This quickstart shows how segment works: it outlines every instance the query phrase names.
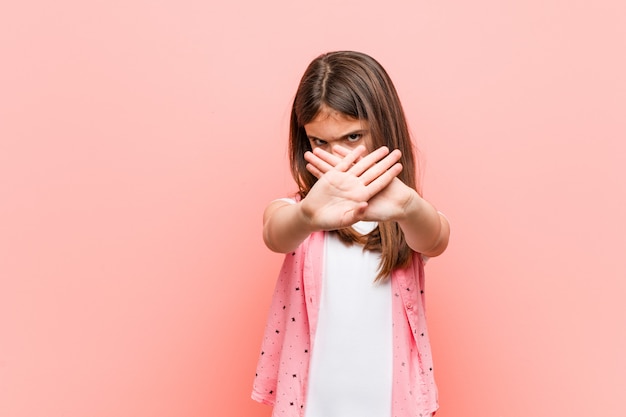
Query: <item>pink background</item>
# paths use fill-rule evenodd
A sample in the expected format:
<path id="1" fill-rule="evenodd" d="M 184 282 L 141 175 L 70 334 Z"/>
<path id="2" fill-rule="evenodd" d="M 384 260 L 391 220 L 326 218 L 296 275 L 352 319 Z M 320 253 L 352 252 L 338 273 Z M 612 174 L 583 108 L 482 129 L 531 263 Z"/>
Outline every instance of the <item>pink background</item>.
<path id="1" fill-rule="evenodd" d="M 266 251 L 261 238 L 261 214 L 266 202 L 294 190 L 287 171 L 286 136 L 290 103 L 298 81 L 308 62 L 324 50 L 353 49 L 372 54 L 388 69 L 397 86 L 423 155 L 425 195 L 448 215 L 454 228 L 448 252 L 428 265 L 429 315 L 442 407 L 437 417 L 626 416 L 626 167 L 626 4 L 621 0 L 575 1 L 319 1 L 117 1 L 27 0 L 0 5 L 0 397 L 0 417 L 89 417 L 269 416 L 271 408 L 251 402 L 249 395 L 267 308 L 281 256 Z"/>

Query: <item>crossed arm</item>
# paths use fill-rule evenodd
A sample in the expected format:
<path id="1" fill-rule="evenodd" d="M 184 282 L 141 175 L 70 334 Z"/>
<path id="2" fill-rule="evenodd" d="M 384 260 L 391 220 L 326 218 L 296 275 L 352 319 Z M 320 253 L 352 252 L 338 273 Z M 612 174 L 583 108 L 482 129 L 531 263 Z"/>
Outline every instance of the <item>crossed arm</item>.
<path id="1" fill-rule="evenodd" d="M 396 221 L 404 232 L 407 243 L 411 249 L 429 257 L 438 256 L 447 248 L 449 234 L 449 225 L 445 217 L 415 191 L 396 178 L 403 168 L 398 162 L 401 155 L 399 150 L 389 151 L 385 146 L 365 155 L 365 147 L 361 146 L 351 150 L 335 145 L 333 154 L 318 148 L 305 154 L 305 159 L 308 163 L 307 168 L 318 180 L 305 198 L 295 204 L 282 201 L 274 201 L 265 209 L 263 234 L 264 240 L 269 249 L 276 252 L 285 253 L 292 251 L 312 232 L 322 230 L 332 230 L 347 227 L 359 221 Z"/>

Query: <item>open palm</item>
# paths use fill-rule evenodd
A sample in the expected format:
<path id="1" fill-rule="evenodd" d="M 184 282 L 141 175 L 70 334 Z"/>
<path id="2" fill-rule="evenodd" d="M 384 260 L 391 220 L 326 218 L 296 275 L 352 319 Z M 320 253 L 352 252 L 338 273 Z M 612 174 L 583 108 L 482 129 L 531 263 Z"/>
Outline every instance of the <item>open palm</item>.
<path id="1" fill-rule="evenodd" d="M 303 201 L 303 212 L 318 229 L 331 230 L 349 226 L 360 220 L 382 221 L 392 219 L 401 214 L 402 207 L 410 200 L 410 195 L 405 191 L 406 186 L 397 177 L 403 168 L 398 162 L 402 153 L 396 149 L 392 153 L 385 147 L 380 148 L 362 158 L 365 148 L 360 146 L 352 150 L 336 146 L 337 155 L 318 149 L 304 155 L 308 163 L 307 169 L 319 179 Z"/>

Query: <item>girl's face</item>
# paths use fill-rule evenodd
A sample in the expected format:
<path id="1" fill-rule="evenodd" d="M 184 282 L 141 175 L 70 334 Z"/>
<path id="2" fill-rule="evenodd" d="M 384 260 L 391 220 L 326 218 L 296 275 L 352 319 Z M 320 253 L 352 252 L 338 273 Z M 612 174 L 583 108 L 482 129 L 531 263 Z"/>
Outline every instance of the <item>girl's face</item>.
<path id="1" fill-rule="evenodd" d="M 333 152 L 332 147 L 337 144 L 349 149 L 352 149 L 359 145 L 364 145 L 368 152 L 372 152 L 372 140 L 367 120 L 353 118 L 324 105 L 319 112 L 311 122 L 304 125 L 304 127 L 312 149 L 320 148 L 332 154 Z"/>

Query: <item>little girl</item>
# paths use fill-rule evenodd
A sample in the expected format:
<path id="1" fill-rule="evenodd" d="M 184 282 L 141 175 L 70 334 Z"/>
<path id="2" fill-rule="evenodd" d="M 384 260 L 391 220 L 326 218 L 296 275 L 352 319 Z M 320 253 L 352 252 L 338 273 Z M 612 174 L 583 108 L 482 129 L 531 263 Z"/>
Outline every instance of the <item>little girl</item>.
<path id="1" fill-rule="evenodd" d="M 425 319 L 423 266 L 426 259 L 440 254 L 448 247 L 449 222 L 417 192 L 414 154 L 404 114 L 394 86 L 386 72 L 376 60 L 362 53 L 345 51 L 324 54 L 312 61 L 302 77 L 293 104 L 290 126 L 290 161 L 292 174 L 299 188 L 295 198 L 272 201 L 265 210 L 263 235 L 267 248 L 286 255 L 275 289 L 251 398 L 274 407 L 272 416 L 311 417 L 430 417 L 438 407 L 430 347 Z"/>

